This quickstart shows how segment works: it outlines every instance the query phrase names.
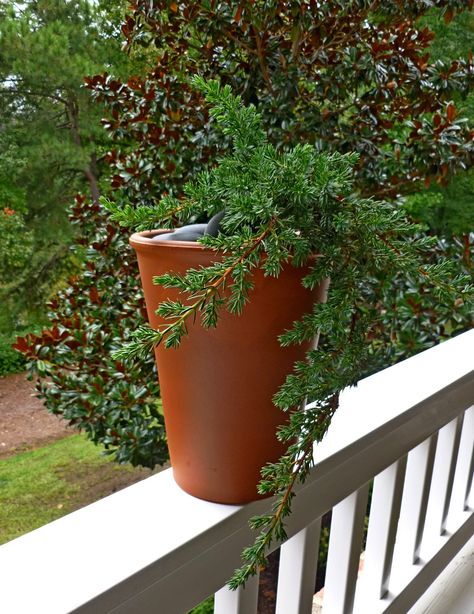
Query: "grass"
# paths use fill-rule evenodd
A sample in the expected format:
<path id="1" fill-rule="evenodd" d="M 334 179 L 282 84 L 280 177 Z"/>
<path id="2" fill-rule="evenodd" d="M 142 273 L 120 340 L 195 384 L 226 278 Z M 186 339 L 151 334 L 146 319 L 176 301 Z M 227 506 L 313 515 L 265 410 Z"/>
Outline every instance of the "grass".
<path id="1" fill-rule="evenodd" d="M 94 501 L 149 475 L 150 471 L 120 465 L 103 456 L 100 449 L 90 442 L 82 435 L 74 435 L 37 449 L 20 453 L 0 461 L 0 544 L 8 541 Z"/>

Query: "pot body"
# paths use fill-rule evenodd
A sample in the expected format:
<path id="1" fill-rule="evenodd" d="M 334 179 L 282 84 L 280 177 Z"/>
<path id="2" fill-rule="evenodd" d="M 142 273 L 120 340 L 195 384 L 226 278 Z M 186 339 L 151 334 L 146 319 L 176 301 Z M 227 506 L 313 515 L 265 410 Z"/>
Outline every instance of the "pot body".
<path id="1" fill-rule="evenodd" d="M 171 463 L 176 482 L 187 492 L 197 497 L 215 502 L 239 504 L 259 498 L 256 487 L 260 479 L 260 469 L 265 463 L 277 461 L 287 447 L 276 439 L 276 430 L 288 417 L 273 405 L 272 398 L 297 360 L 303 360 L 310 344 L 281 348 L 276 338 L 304 314 L 312 311 L 313 302 L 325 300 L 326 284 L 312 291 L 302 288 L 301 279 L 308 272 L 308 268 L 295 268 L 290 265 L 285 267 L 278 278 L 265 277 L 260 270 L 253 274 L 254 288 L 241 316 L 231 315 L 223 308 L 216 328 L 203 329 L 199 321 L 187 323 L 189 333 L 177 349 L 156 348 L 156 356 Z M 154 242 L 149 239 L 160 231 L 134 233 L 129 242 L 136 251 L 150 324 L 155 329 L 164 322 L 154 313 L 161 301 L 178 299 L 179 291 L 152 284 L 153 276 L 171 272 L 183 274 L 189 269 L 208 265 L 219 258 L 217 253 L 196 243 L 181 241 Z"/>

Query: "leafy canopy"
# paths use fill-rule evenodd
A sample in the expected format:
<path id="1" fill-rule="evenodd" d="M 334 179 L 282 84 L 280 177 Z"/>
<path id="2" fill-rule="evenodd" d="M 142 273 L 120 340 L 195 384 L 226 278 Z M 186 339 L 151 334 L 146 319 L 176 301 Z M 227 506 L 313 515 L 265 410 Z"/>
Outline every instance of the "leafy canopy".
<path id="1" fill-rule="evenodd" d="M 274 398 L 275 406 L 290 413 L 289 424 L 279 429 L 278 438 L 289 443 L 287 452 L 279 461 L 263 468 L 259 492 L 278 494 L 273 513 L 253 520 L 252 525 L 261 531 L 254 545 L 244 552 L 245 566 L 236 573 L 230 584 L 235 587 L 244 582 L 264 562 L 269 543 L 285 538 L 284 519 L 290 512 L 295 483 L 304 480 L 311 466 L 313 443 L 321 440 L 329 425 L 342 389 L 357 382 L 366 370 L 373 351 L 372 337 L 380 315 L 373 302 L 382 278 L 389 290 L 392 278 L 401 271 L 431 285 L 437 300 L 454 305 L 456 300 L 472 300 L 472 288 L 462 276 L 453 277 L 451 264 L 447 261 L 434 265 L 423 264 L 422 255 L 433 244 L 431 239 L 417 237 L 418 227 L 410 222 L 391 204 L 360 197 L 354 190 L 353 171 L 358 155 L 321 152 L 313 145 L 301 143 L 282 151 L 268 142 L 259 113 L 252 104 L 245 106 L 229 85 L 221 86 L 218 80 L 207 81 L 197 76 L 192 84 L 203 93 L 210 108 L 210 114 L 222 133 L 231 139 L 230 151 L 211 169 L 200 173 L 186 184 L 182 198 L 167 197 L 154 209 L 149 207 L 128 216 L 129 209 L 106 202 L 113 218 L 122 224 L 142 228 L 175 219 L 205 214 L 209 216 L 224 208 L 222 231 L 217 237 L 205 236 L 200 242 L 221 253 L 222 259 L 207 267 L 191 269 L 184 275 L 170 273 L 154 278 L 155 283 L 179 289 L 184 300 L 163 302 L 157 312 L 167 321 L 159 330 L 143 327 L 136 332 L 134 340 L 115 353 L 115 358 L 122 360 L 147 356 L 152 347 L 162 342 L 168 347 L 176 347 L 187 332 L 187 323 L 200 313 L 203 327 L 218 326 L 219 310 L 225 306 L 230 312 L 240 314 L 251 297 L 253 269 L 261 267 L 266 275 L 278 276 L 284 263 L 290 261 L 294 266 L 309 265 L 310 271 L 303 279 L 302 284 L 311 289 L 329 277 L 330 287 L 327 303 L 314 305 L 314 309 L 280 336 L 281 345 L 297 344 L 321 334 L 324 342 L 318 349 L 309 351 L 305 362 L 298 363 Z M 390 302 L 384 309 L 396 309 L 389 291 Z"/>

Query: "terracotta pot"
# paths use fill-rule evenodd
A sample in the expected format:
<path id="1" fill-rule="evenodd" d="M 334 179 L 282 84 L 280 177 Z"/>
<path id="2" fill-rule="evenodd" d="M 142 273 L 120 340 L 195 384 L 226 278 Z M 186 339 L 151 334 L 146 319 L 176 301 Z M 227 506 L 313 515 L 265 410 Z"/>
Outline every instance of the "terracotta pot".
<path id="1" fill-rule="evenodd" d="M 156 348 L 156 355 L 171 462 L 176 482 L 187 492 L 197 497 L 216 502 L 239 504 L 259 498 L 256 487 L 260 479 L 260 468 L 268 462 L 276 462 L 286 449 L 276 438 L 277 427 L 285 422 L 286 414 L 273 407 L 272 398 L 297 360 L 303 360 L 309 345 L 281 348 L 276 337 L 304 314 L 311 311 L 314 302 L 325 299 L 325 286 L 310 292 L 301 286 L 301 278 L 308 272 L 307 268 L 297 269 L 288 264 L 277 279 L 264 276 L 260 270 L 252 276 L 255 287 L 241 316 L 232 315 L 223 309 L 216 329 L 203 329 L 198 321 L 188 323 L 189 335 L 182 339 L 179 349 Z M 183 273 L 188 269 L 208 265 L 220 257 L 215 252 L 196 243 L 184 241 L 153 242 L 149 239 L 161 231 L 152 231 L 133 234 L 130 241 L 137 254 L 150 325 L 155 328 L 164 322 L 154 312 L 164 299 L 176 299 L 179 292 L 152 284 L 153 277 L 167 272 Z"/>

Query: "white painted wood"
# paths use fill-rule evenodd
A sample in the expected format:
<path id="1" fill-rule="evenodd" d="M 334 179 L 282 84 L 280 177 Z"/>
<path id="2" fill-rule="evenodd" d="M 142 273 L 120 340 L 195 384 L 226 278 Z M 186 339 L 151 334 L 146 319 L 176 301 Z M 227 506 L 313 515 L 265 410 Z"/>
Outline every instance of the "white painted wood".
<path id="1" fill-rule="evenodd" d="M 432 555 L 430 559 L 425 561 L 420 561 L 406 568 L 403 573 L 393 574 L 390 579 L 388 597 L 380 602 L 383 607 L 381 611 L 387 614 L 398 614 L 407 612 L 418 600 L 462 548 L 474 536 L 474 515 L 468 512 L 464 512 L 458 516 L 458 527 L 454 533 L 441 535 L 433 540 Z M 374 614 L 376 614 L 377 609 L 373 609 Z"/>
<path id="2" fill-rule="evenodd" d="M 244 588 L 240 588 L 234 591 L 225 586 L 215 594 L 214 610 L 214 614 L 256 614 L 257 610 L 259 580 L 259 576 L 257 575 L 249 579 Z"/>
<path id="3" fill-rule="evenodd" d="M 474 469 L 474 405 L 465 411 L 462 427 L 462 430 L 460 438 L 458 455 L 454 477 L 453 484 L 450 509 L 446 520 L 445 527 L 446 531 L 451 531 L 450 521 L 450 517 L 454 515 L 454 518 L 461 511 L 466 509 L 468 491 L 472 482 L 472 477 Z"/>
<path id="4" fill-rule="evenodd" d="M 157 609 L 168 614 L 183 614 L 205 597 L 219 590 L 239 564 L 241 549 L 253 541 L 247 522 L 251 516 L 270 511 L 272 500 L 258 501 L 245 506 L 225 506 L 198 500 L 182 492 L 172 480 L 171 470 L 167 470 L 0 547 L 0 612 L 23 614 L 32 612 L 98 614 L 156 614 Z M 472 369 L 474 330 L 370 377 L 341 395 L 341 405 L 325 438 L 315 451 L 315 466 L 294 500 L 293 513 L 287 522 L 287 533 L 291 537 L 397 460 L 474 403 L 474 380 Z M 453 516 L 451 534 L 442 538 L 450 542 L 449 553 L 460 547 L 469 536 Z M 474 424 L 466 416 L 459 450 L 467 446 L 466 424 Z M 436 556 L 437 566 L 447 558 L 445 548 L 442 557 Z M 453 501 L 456 492 L 459 467 L 453 485 Z M 460 515 L 472 517 L 472 510 Z M 472 454 L 469 466 L 472 474 Z"/>
<path id="5" fill-rule="evenodd" d="M 474 536 L 469 541 L 442 572 L 438 578 L 408 612 L 408 614 L 473 614 L 474 610 Z"/>
<path id="6" fill-rule="evenodd" d="M 425 592 L 437 579 L 441 573 L 470 539 L 474 533 L 474 515 L 468 512 L 464 512 L 458 516 L 458 525 L 453 534 L 440 535 L 436 540 L 432 558 L 428 561 L 406 566 L 402 573 L 395 569 L 389 581 L 389 591 L 383 599 L 375 600 L 366 599 L 358 603 L 358 607 L 354 610 L 354 614 L 405 614 L 421 597 Z M 447 609 L 442 614 L 461 614 L 455 610 Z"/>
<path id="7" fill-rule="evenodd" d="M 469 505 L 468 501 L 473 492 L 474 461 L 474 441 L 471 450 L 471 460 L 468 471 L 468 477 L 466 485 L 465 494 L 465 498 L 464 509 L 467 509 Z M 469 426 L 466 430 L 474 440 L 474 406 L 469 409 Z M 472 503 L 469 507 L 473 508 Z"/>
<path id="8" fill-rule="evenodd" d="M 431 542 L 431 535 L 439 535 L 444 532 L 451 499 L 454 476 L 464 415 L 464 411 L 454 420 L 449 423 L 439 431 L 430 493 L 425 523 L 424 543 Z"/>
<path id="9" fill-rule="evenodd" d="M 449 434 L 448 447 L 446 451 L 446 455 L 449 462 L 449 471 L 446 471 L 446 486 L 443 504 L 441 511 L 441 525 L 440 530 L 442 535 L 446 530 L 446 525 L 452 498 L 452 493 L 459 451 L 460 440 L 461 436 L 465 413 L 465 411 L 459 415 L 457 419 L 448 424 L 444 429 L 448 429 Z"/>
<path id="10" fill-rule="evenodd" d="M 467 502 L 465 508 L 465 509 L 471 511 L 471 513 L 474 509 L 474 488 L 472 488 L 472 482 L 471 484 L 471 488 L 467 496 Z"/>
<path id="11" fill-rule="evenodd" d="M 403 569 L 408 565 L 417 563 L 425 524 L 425 520 L 437 441 L 437 432 L 416 447 L 408 454 L 408 458 L 401 506 L 399 524 L 393 558 L 393 565 Z"/>
<path id="12" fill-rule="evenodd" d="M 457 381 L 456 390 L 447 396 L 454 407 L 441 409 L 453 418 L 473 403 L 468 401 L 462 408 L 460 381 L 464 373 L 470 380 L 473 371 L 474 329 L 466 333 L 390 367 L 359 382 L 357 387 L 346 389 L 341 395 L 339 408 L 332 422 L 334 428 L 331 436 L 317 450 L 317 460 L 321 460 L 335 451 L 351 444 L 371 432 L 395 419 L 424 401 L 432 397 L 432 402 L 425 404 L 420 418 L 429 434 L 419 439 L 419 443 L 440 427 L 431 424 L 432 420 L 438 421 L 438 410 L 434 396 Z M 413 430 L 423 430 L 423 425 L 412 422 Z M 403 440 L 399 439 L 399 444 L 403 446 Z"/>
<path id="13" fill-rule="evenodd" d="M 295 535 L 281 546 L 276 607 L 276 614 L 311 614 L 317 568 L 321 523 L 320 518 Z"/>
<path id="14" fill-rule="evenodd" d="M 63 614 L 73 612 L 128 614 L 134 612 L 155 614 L 157 602 L 165 614 L 182 614 L 223 586 L 240 562 L 240 550 L 252 540 L 247 523 L 248 517 L 237 520 L 241 507 L 215 504 L 194 498 L 182 491 L 173 480 L 171 470 L 167 470 L 58 520 L 0 547 L 0 612 L 15 614 L 44 611 L 48 614 Z M 250 507 L 252 515 L 267 508 L 258 502 Z M 28 591 L 23 590 L 28 577 Z"/>
<path id="15" fill-rule="evenodd" d="M 388 581 L 390 577 L 396 534 L 399 518 L 407 458 L 405 456 L 376 476 L 374 482 L 365 552 L 363 580 L 357 588 L 363 590 L 365 599 L 376 600 L 384 597 L 388 589 Z"/>
<path id="16" fill-rule="evenodd" d="M 364 518 L 366 512 L 369 484 L 366 484 L 333 508 L 331 524 L 323 604 L 323 614 L 350 614 L 353 608 L 354 598 L 363 538 Z"/>

